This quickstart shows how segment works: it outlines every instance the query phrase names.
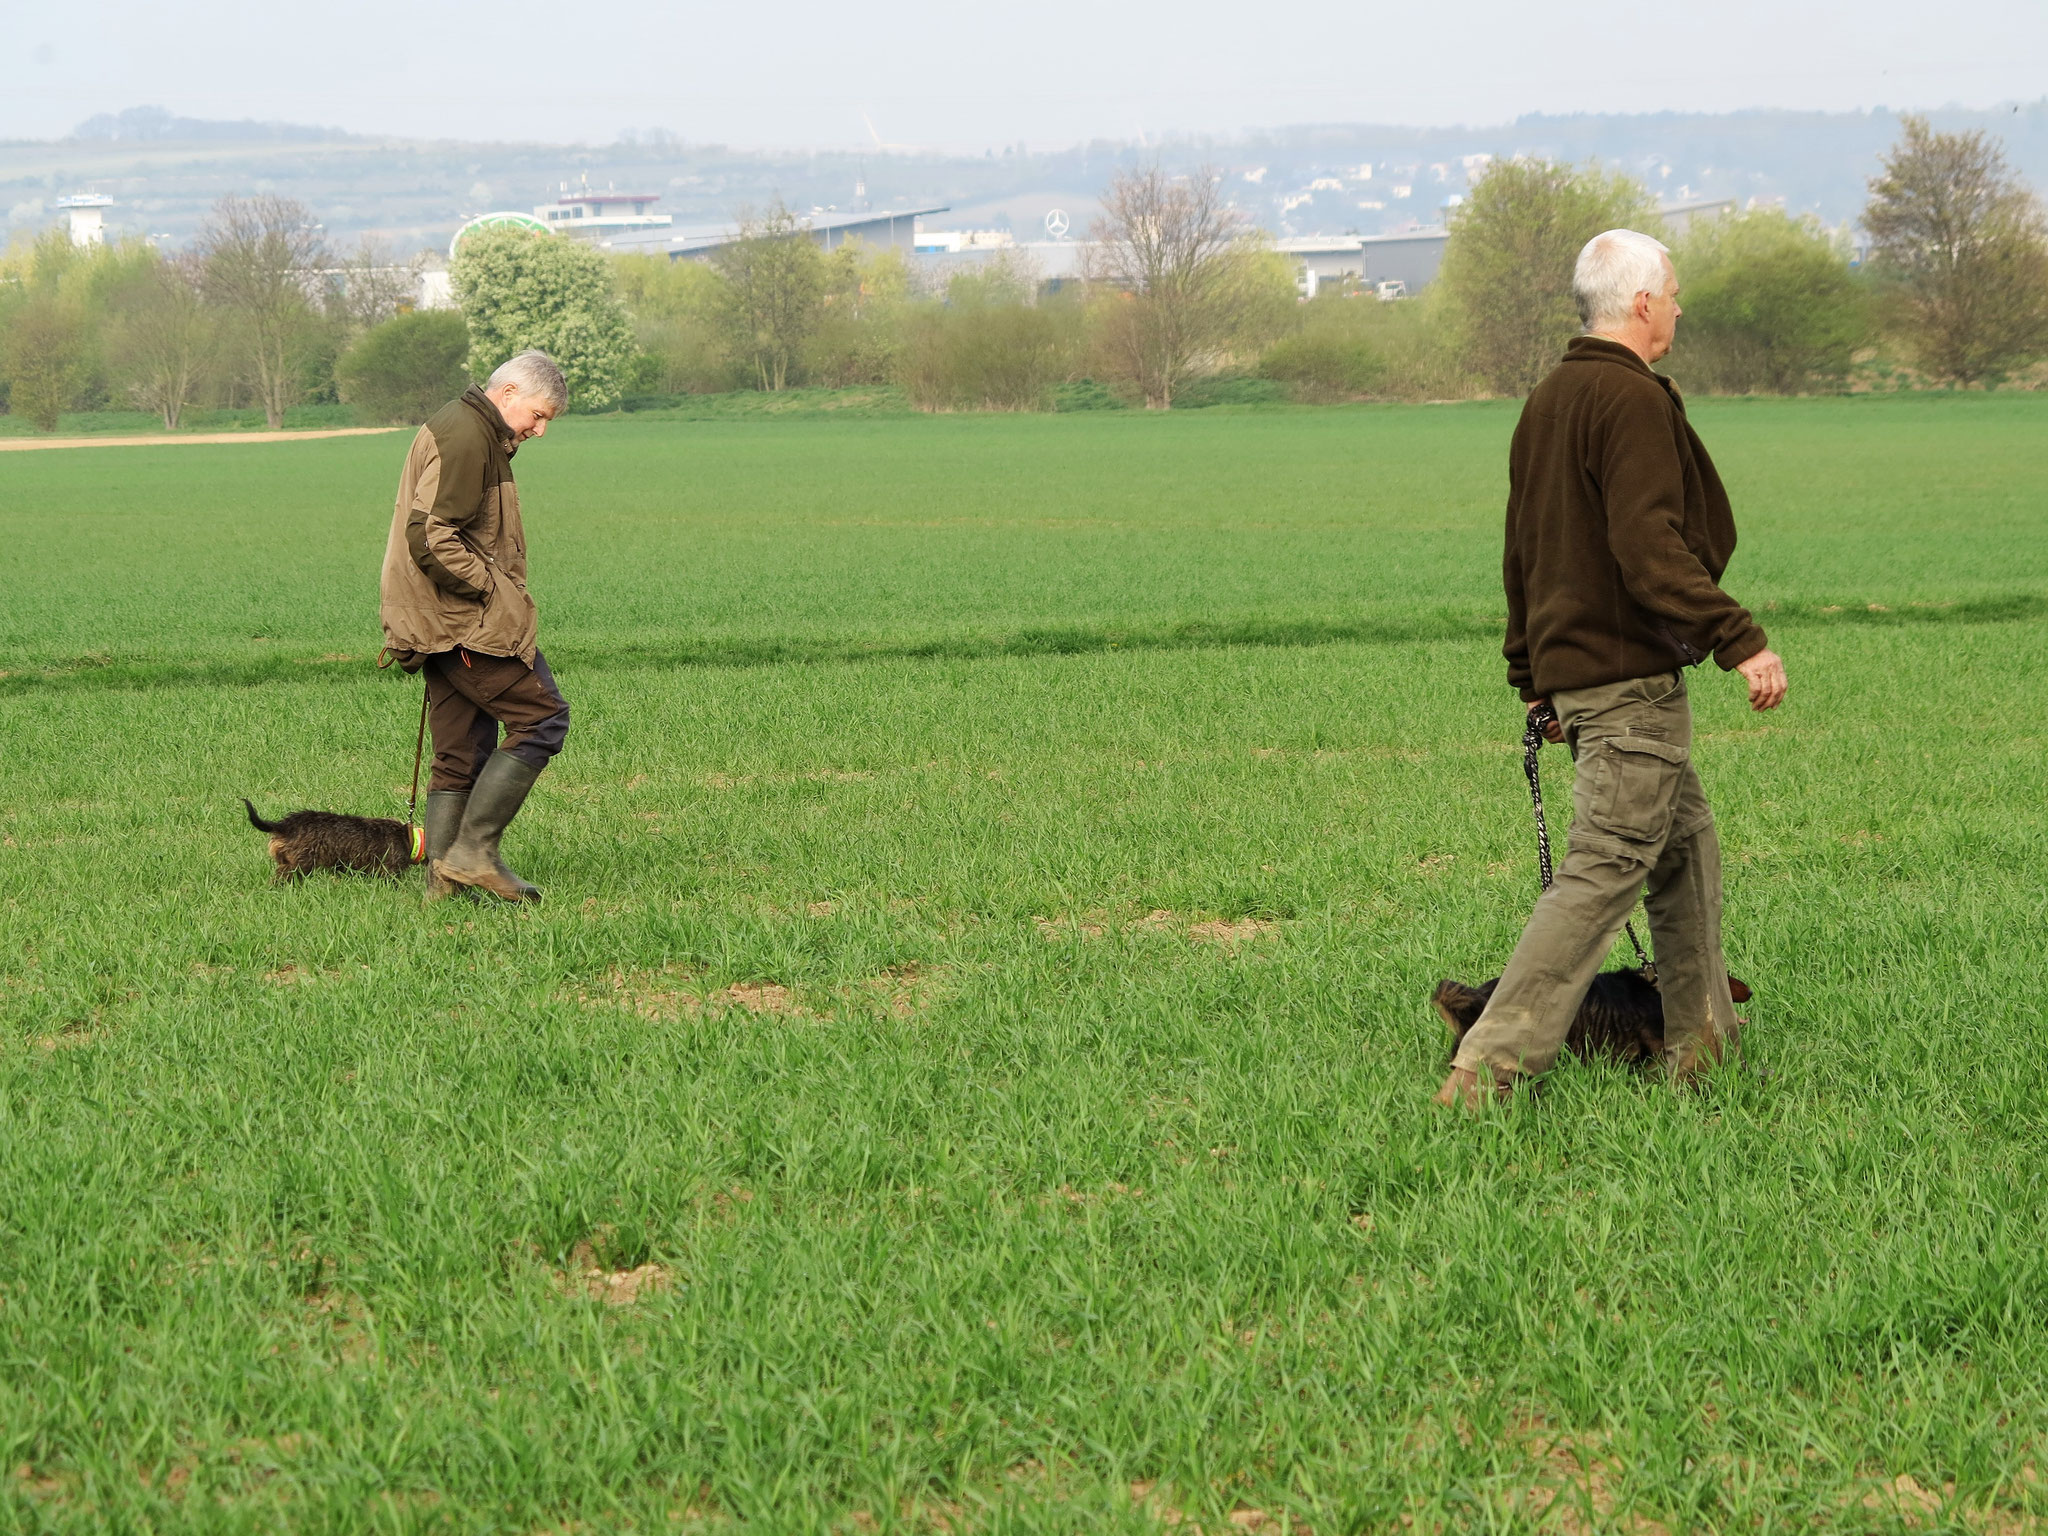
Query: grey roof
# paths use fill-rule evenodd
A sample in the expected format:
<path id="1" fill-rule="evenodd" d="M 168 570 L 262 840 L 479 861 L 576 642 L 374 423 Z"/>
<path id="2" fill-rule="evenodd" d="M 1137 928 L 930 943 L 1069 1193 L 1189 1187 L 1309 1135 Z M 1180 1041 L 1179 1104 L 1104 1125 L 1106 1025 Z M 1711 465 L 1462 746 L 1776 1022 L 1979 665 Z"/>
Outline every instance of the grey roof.
<path id="1" fill-rule="evenodd" d="M 667 228 L 625 232 L 601 242 L 605 247 L 650 252 L 683 252 L 710 249 L 739 239 L 738 225 L 729 224 L 718 227 L 688 230 Z M 851 233 L 861 227 L 892 224 L 950 210 L 948 204 L 896 209 L 875 209 L 863 212 L 830 213 L 803 218 L 803 226 L 809 233 Z"/>

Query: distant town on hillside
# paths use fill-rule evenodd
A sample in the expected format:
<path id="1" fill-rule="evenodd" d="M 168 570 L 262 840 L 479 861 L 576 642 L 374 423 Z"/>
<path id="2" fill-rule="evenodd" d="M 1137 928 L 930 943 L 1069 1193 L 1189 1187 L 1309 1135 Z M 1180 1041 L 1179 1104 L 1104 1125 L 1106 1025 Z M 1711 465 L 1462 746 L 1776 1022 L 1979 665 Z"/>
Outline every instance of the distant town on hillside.
<path id="1" fill-rule="evenodd" d="M 1211 165 L 1225 175 L 1232 202 L 1277 237 L 1394 235 L 1441 227 L 1493 159 L 1517 156 L 1600 162 L 1640 178 L 1665 205 L 1731 200 L 1739 207 L 1769 204 L 1839 225 L 1857 217 L 1879 155 L 1898 135 L 1897 112 L 1529 116 L 1498 126 L 1420 129 L 1362 125 L 1297 126 L 1219 138 L 1041 147 L 1017 144 L 975 155 L 928 153 L 879 143 L 863 150 L 769 151 L 683 141 L 661 131 L 623 133 L 612 145 L 434 142 L 357 135 L 302 125 L 197 121 L 145 106 L 86 120 L 66 140 L 0 143 L 0 240 L 40 231 L 59 221 L 62 200 L 92 193 L 112 200 L 103 214 L 109 236 L 142 235 L 173 247 L 190 236 L 209 206 L 224 193 L 278 192 L 306 203 L 337 243 L 369 237 L 399 250 L 442 248 L 465 219 L 494 210 L 534 211 L 573 193 L 610 190 L 641 199 L 641 214 L 678 229 L 714 228 L 778 198 L 802 217 L 943 207 L 947 229 L 1010 232 L 1018 241 L 1085 235 L 1099 193 L 1113 171 L 1155 160 L 1175 170 Z M 1981 128 L 2000 137 L 2016 170 L 2048 186 L 2048 100 L 1987 111 L 1938 110 L 1930 114 L 1942 129 Z"/>

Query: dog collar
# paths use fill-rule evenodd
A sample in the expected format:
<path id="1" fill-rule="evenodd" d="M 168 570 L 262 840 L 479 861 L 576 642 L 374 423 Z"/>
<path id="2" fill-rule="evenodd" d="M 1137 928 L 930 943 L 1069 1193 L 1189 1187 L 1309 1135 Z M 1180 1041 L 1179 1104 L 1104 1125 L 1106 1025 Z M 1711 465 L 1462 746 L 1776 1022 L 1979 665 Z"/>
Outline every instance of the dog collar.
<path id="1" fill-rule="evenodd" d="M 410 828 L 410 859 L 413 864 L 425 862 L 424 826 L 415 825 Z"/>

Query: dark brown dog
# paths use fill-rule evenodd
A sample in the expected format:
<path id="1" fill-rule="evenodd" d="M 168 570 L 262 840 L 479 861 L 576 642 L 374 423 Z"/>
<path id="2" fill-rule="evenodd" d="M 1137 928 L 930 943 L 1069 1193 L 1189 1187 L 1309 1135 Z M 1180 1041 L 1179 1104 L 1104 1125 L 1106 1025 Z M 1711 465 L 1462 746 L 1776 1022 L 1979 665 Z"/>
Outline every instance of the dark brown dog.
<path id="1" fill-rule="evenodd" d="M 328 868 L 400 875 L 420 858 L 419 832 L 398 821 L 302 809 L 276 821 L 264 821 L 245 797 L 249 820 L 257 829 L 271 834 L 269 850 L 276 864 L 273 880 L 278 884 L 317 869 Z"/>
<path id="2" fill-rule="evenodd" d="M 1661 1062 L 1665 1046 L 1663 1006 L 1660 994 L 1641 969 L 1605 972 L 1595 977 L 1568 1032 L 1564 1048 L 1582 1059 L 1602 1057 L 1630 1064 Z M 1474 989 L 1449 979 L 1440 982 L 1431 999 L 1453 1036 L 1453 1056 L 1464 1036 L 1476 1023 L 1499 983 L 1497 976 Z M 1728 980 L 1734 1002 L 1747 1002 L 1753 994 L 1746 984 L 1731 976 Z"/>

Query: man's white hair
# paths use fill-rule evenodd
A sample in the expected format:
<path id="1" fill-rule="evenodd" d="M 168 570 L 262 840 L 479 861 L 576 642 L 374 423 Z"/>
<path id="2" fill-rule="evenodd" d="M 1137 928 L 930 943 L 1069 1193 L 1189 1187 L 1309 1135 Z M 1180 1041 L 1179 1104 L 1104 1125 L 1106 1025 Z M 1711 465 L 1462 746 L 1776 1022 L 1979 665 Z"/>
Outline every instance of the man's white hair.
<path id="1" fill-rule="evenodd" d="M 539 350 L 528 350 L 509 358 L 491 374 L 485 387 L 487 391 L 508 384 L 515 385 L 521 394 L 547 402 L 552 413 L 559 414 L 566 408 L 568 393 L 564 377 L 559 367 L 549 355 Z"/>
<path id="2" fill-rule="evenodd" d="M 1633 315 L 1636 295 L 1647 292 L 1660 297 L 1666 290 L 1665 260 L 1667 247 L 1650 236 L 1630 229 L 1611 229 L 1595 236 L 1583 247 L 1577 259 L 1572 286 L 1581 318 L 1588 330 L 1626 323 Z"/>

